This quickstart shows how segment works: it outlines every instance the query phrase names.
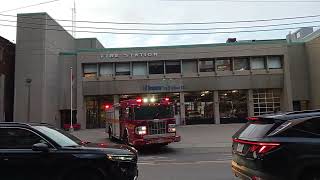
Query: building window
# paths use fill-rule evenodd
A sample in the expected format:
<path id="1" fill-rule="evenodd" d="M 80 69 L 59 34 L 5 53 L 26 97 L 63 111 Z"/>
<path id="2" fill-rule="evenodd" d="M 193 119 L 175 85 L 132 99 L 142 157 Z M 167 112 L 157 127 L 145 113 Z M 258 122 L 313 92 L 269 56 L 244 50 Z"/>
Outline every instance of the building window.
<path id="1" fill-rule="evenodd" d="M 149 74 L 164 74 L 164 66 L 163 61 L 159 61 L 155 62 L 149 62 Z"/>
<path id="2" fill-rule="evenodd" d="M 134 62 L 133 65 L 133 75 L 147 75 L 147 63 L 145 62 Z"/>
<path id="3" fill-rule="evenodd" d="M 165 65 L 166 69 L 166 74 L 179 73 L 181 73 L 181 65 L 180 61 L 167 61 L 165 62 L 166 66 Z"/>
<path id="4" fill-rule="evenodd" d="M 251 57 L 251 62 L 250 60 L 251 64 L 251 69 L 254 70 L 261 70 L 266 69 L 265 64 L 265 58 L 263 57 Z"/>
<path id="5" fill-rule="evenodd" d="M 83 67 L 84 77 L 88 78 L 92 77 L 96 77 L 97 75 L 97 64 L 84 64 Z"/>
<path id="6" fill-rule="evenodd" d="M 269 113 L 274 113 L 280 111 L 280 90 L 274 89 L 259 89 L 257 90 L 253 90 L 254 109 L 254 114 L 255 116 Z"/>
<path id="7" fill-rule="evenodd" d="M 130 75 L 130 63 L 116 63 L 116 74 L 117 76 L 122 75 Z"/>
<path id="8" fill-rule="evenodd" d="M 112 72 L 114 72 L 113 69 L 113 64 L 111 63 L 102 63 L 104 64 L 100 64 L 100 75 L 103 76 L 111 76 L 115 73 Z"/>
<path id="9" fill-rule="evenodd" d="M 184 74 L 193 73 L 197 73 L 198 69 L 197 71 L 197 61 L 195 60 L 184 60 L 182 63 L 183 72 Z"/>
<path id="10" fill-rule="evenodd" d="M 268 56 L 268 68 L 271 69 L 280 69 L 282 68 L 281 57 L 279 56 Z"/>
<path id="11" fill-rule="evenodd" d="M 199 62 L 199 66 L 200 72 L 213 72 L 214 70 L 214 60 L 200 60 Z"/>
<path id="12" fill-rule="evenodd" d="M 229 59 L 217 59 L 216 62 L 216 67 L 217 71 L 230 71 L 231 69 L 231 60 Z"/>
<path id="13" fill-rule="evenodd" d="M 249 70 L 249 59 L 247 58 L 235 58 L 234 61 L 234 70 L 239 71 L 245 70 Z"/>

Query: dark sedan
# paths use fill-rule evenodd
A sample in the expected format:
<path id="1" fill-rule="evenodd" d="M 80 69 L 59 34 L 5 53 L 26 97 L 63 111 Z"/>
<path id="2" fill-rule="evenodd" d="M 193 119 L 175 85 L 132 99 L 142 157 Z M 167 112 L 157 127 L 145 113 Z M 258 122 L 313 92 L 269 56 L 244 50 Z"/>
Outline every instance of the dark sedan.
<path id="1" fill-rule="evenodd" d="M 0 123 L 0 178 L 6 180 L 27 180 L 25 179 L 40 180 L 48 179 L 55 180 L 78 180 L 82 179 L 99 180 L 111 179 L 116 180 L 136 180 L 138 176 L 137 161 L 137 150 L 124 145 L 116 145 L 85 143 L 72 135 L 66 132 L 48 125 L 38 124 L 8 123 Z"/>

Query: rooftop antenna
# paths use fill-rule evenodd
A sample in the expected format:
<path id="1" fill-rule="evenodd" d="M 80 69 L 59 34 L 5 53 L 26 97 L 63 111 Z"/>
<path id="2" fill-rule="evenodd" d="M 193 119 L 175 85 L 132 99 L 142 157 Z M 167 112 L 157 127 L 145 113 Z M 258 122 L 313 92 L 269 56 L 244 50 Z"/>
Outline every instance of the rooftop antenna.
<path id="1" fill-rule="evenodd" d="M 72 35 L 75 39 L 76 35 L 76 5 L 75 0 L 74 1 L 72 11 Z"/>

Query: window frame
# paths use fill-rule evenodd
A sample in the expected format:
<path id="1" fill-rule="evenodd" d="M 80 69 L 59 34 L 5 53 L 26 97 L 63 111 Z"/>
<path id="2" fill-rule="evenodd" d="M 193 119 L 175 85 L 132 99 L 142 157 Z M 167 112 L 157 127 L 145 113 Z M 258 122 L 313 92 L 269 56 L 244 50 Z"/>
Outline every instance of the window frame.
<path id="1" fill-rule="evenodd" d="M 39 137 L 40 137 L 40 139 L 45 141 L 49 148 L 49 149 L 53 150 L 57 150 L 57 148 L 47 139 L 38 133 L 30 129 L 22 127 L 0 127 L 0 131 L 2 129 L 19 129 L 27 131 L 34 134 L 35 135 Z M 20 148 L 12 148 L 4 149 L 0 148 L 0 152 L 2 150 L 10 151 L 8 150 L 32 150 L 32 146 L 30 149 Z"/>
<path id="2" fill-rule="evenodd" d="M 103 77 L 114 76 L 115 74 L 114 63 L 107 63 L 103 62 L 105 63 L 99 63 L 99 68 L 98 66 L 99 70 L 99 76 L 105 76 Z M 112 70 L 111 74 L 101 74 L 101 68 L 105 65 L 108 66 L 106 65 L 111 65 L 111 70 Z"/>
<path id="3" fill-rule="evenodd" d="M 220 58 L 216 58 L 215 61 L 215 70 L 218 72 L 225 72 L 232 71 L 233 69 L 232 64 L 233 66 L 233 58 L 231 57 L 227 58 L 229 57 L 224 58 L 224 57 Z M 229 61 L 229 69 L 225 69 L 221 70 L 218 69 L 218 64 L 217 62 L 219 61 Z M 224 63 L 223 65 L 225 65 Z M 220 64 L 219 66 L 221 66 Z"/>
<path id="4" fill-rule="evenodd" d="M 182 65 L 180 60 L 171 60 L 169 61 L 165 61 L 164 68 L 165 66 L 165 74 L 181 74 L 181 71 Z M 175 72 L 171 71 L 173 72 L 168 72 L 168 69 L 172 67 L 168 67 L 170 66 L 173 66 L 175 70 L 177 65 L 178 66 L 176 63 L 180 64 L 179 65 L 179 72 Z M 167 65 L 171 63 L 175 65 Z"/>
<path id="5" fill-rule="evenodd" d="M 162 60 L 158 61 L 149 61 L 148 64 L 148 68 L 147 66 L 148 70 L 147 73 L 150 75 L 164 75 L 165 73 L 165 65 L 164 61 L 160 61 Z M 151 73 L 150 70 L 150 68 L 151 70 L 150 65 L 154 64 L 152 63 L 156 64 L 157 63 L 161 63 L 162 65 L 161 64 L 162 68 L 162 73 Z"/>
<path id="6" fill-rule="evenodd" d="M 148 63 L 145 61 L 139 62 L 141 61 L 136 61 L 138 62 L 132 62 L 132 76 L 147 76 L 148 74 Z M 135 65 L 139 64 L 141 65 L 142 64 L 146 65 L 145 66 L 145 74 L 135 74 L 135 73 Z M 136 66 L 136 67 L 140 67 L 138 66 Z"/>
<path id="7" fill-rule="evenodd" d="M 83 75 L 82 76 L 86 78 L 94 78 L 98 77 L 98 72 L 99 74 L 98 70 L 99 72 L 98 64 L 96 63 L 83 63 L 82 66 Z M 85 66 L 88 65 L 93 65 L 91 66 L 95 65 L 96 67 L 96 71 L 94 72 L 90 72 L 86 73 L 85 70 Z M 95 76 L 86 77 L 87 74 L 95 74 Z"/>
<path id="8" fill-rule="evenodd" d="M 251 58 L 250 56 L 249 62 L 250 66 L 250 70 L 266 70 L 267 68 L 267 58 L 264 56 L 252 56 Z M 265 67 L 262 68 L 253 68 L 252 63 L 252 61 L 255 59 L 259 59 L 257 58 L 261 58 L 263 62 L 263 66 Z"/>
<path id="9" fill-rule="evenodd" d="M 233 59 L 233 63 L 232 63 L 233 65 L 232 70 L 235 71 L 245 71 L 250 70 L 250 58 L 248 57 L 234 57 Z M 245 61 L 246 63 L 246 69 L 236 69 L 236 65 L 235 67 L 236 62 L 240 62 L 243 61 L 241 62 Z"/>
<path id="10" fill-rule="evenodd" d="M 210 59 L 210 58 L 206 59 L 199 59 L 199 63 L 198 65 L 199 69 L 199 73 L 214 72 L 216 71 L 216 66 L 215 68 L 216 61 L 215 63 L 215 58 Z M 212 68 L 201 68 L 202 65 L 201 62 L 205 62 L 206 61 L 212 62 Z M 210 69 L 213 71 L 201 71 L 204 70 L 210 70 Z M 205 64 L 204 66 L 206 66 Z"/>
<path id="11" fill-rule="evenodd" d="M 182 72 L 180 73 L 185 74 L 194 74 L 198 73 L 198 60 L 196 59 L 185 59 L 184 61 L 183 59 L 181 64 Z M 189 69 L 185 67 L 189 67 L 187 66 L 191 67 L 190 69 L 191 69 L 195 68 L 194 70 L 196 71 L 194 72 L 186 71 L 189 70 Z M 189 65 L 195 65 L 195 67 L 191 68 L 193 67 Z"/>
<path id="12" fill-rule="evenodd" d="M 270 71 L 271 70 L 283 69 L 283 57 L 280 55 L 271 55 L 267 56 L 266 60 L 267 58 L 267 67 Z M 270 68 L 269 65 L 269 61 L 270 61 L 272 57 L 278 57 L 280 62 L 280 67 L 278 68 Z"/>
<path id="13" fill-rule="evenodd" d="M 115 70 L 114 68 L 115 76 L 130 76 L 131 74 L 131 63 L 129 62 L 118 62 L 114 63 L 115 65 Z M 129 72 L 128 70 L 129 74 L 119 74 L 117 73 L 121 73 L 125 72 L 128 73 L 126 72 L 128 71 L 118 72 L 117 71 L 117 65 L 120 64 L 128 64 L 129 66 Z"/>

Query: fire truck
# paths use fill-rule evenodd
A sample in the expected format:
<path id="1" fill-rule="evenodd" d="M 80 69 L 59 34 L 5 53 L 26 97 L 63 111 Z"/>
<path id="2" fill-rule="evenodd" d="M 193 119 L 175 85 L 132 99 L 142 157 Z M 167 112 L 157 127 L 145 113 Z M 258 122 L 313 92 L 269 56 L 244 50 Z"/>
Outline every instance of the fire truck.
<path id="1" fill-rule="evenodd" d="M 168 98 L 163 98 L 157 101 L 154 97 L 150 98 L 140 98 L 121 101 L 120 103 L 111 105 L 106 105 L 106 130 L 111 140 L 115 138 L 122 140 L 126 144 L 136 147 L 140 147 L 148 145 L 158 145 L 163 146 L 173 142 L 179 142 L 182 138 L 176 134 L 176 125 L 174 115 L 174 110 L 173 105 Z"/>

